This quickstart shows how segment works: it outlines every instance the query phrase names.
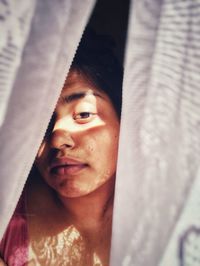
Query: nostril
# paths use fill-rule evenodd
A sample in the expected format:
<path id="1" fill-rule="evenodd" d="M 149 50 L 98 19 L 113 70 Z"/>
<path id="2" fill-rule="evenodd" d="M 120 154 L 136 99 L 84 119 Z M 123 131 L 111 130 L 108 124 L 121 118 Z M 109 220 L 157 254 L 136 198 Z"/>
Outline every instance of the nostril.
<path id="1" fill-rule="evenodd" d="M 51 148 L 60 150 L 63 149 L 70 149 L 74 147 L 75 145 L 75 143 L 73 139 L 71 134 L 64 130 L 58 129 L 52 132 L 50 140 L 50 144 Z"/>
<path id="2" fill-rule="evenodd" d="M 73 146 L 69 144 L 64 145 L 68 148 L 71 148 Z"/>

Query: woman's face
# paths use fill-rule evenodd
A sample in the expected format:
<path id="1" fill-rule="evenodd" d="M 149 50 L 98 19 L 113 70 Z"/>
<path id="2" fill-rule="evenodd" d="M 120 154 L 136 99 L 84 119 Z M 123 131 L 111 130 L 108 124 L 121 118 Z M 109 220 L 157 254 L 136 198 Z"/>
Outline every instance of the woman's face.
<path id="1" fill-rule="evenodd" d="M 46 136 L 39 150 L 36 160 L 36 165 L 41 175 L 48 185 L 52 187 L 60 196 L 67 197 L 79 197 L 90 193 L 96 190 L 110 180 L 115 178 L 118 145 L 119 125 L 119 120 L 109 97 L 103 92 L 94 87 L 84 76 L 79 74 L 75 71 L 69 73 L 69 75 L 63 89 L 55 110 L 52 130 L 48 136 Z"/>

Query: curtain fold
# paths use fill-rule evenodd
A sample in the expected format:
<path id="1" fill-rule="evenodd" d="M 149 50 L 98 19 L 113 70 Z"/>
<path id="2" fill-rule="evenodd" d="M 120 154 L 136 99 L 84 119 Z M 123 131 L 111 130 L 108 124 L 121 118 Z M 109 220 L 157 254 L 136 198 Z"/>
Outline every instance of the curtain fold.
<path id="1" fill-rule="evenodd" d="M 183 207 L 187 204 L 188 194 L 198 174 L 200 158 L 200 90 L 199 86 L 200 78 L 199 72 L 200 62 L 200 1 L 144 0 L 134 0 L 131 5 L 126 53 L 123 95 L 123 104 L 117 177 L 115 199 L 112 246 L 111 259 L 111 265 L 138 266 L 173 265 L 198 265 L 196 264 L 182 264 L 178 251 L 180 244 L 177 237 L 172 238 L 173 244 L 166 246 L 179 218 L 184 219 L 185 215 L 180 216 Z M 166 251 L 166 258 L 161 262 L 166 247 L 171 249 L 171 245 L 174 249 L 172 253 Z M 197 220 L 194 213 L 190 213 L 190 225 Z"/>
<path id="2" fill-rule="evenodd" d="M 0 188 L 0 221 L 1 221 L 0 234 L 1 238 L 13 212 L 22 190 L 43 137 L 57 100 L 77 47 L 94 5 L 96 1 L 92 0 L 80 1 L 82 0 L 38 1 L 28 1 L 20 1 L 20 6 L 22 11 L 28 9 L 31 14 L 28 21 L 31 25 L 27 29 L 26 35 L 18 45 L 19 52 L 16 57 L 9 49 L 8 54 L 13 61 L 10 68 L 13 70 L 13 75 L 7 75 L 12 80 L 7 87 L 0 87 L 6 96 L 6 106 L 3 107 L 5 111 L 1 114 L 3 123 L 0 129 L 0 167 L 1 171 Z M 9 1 L 1 1 L 1 8 L 4 4 L 7 7 L 1 10 L 6 20 L 12 6 L 18 7 L 17 1 L 11 0 Z M 7 28 L 0 27 L 0 31 L 7 30 L 7 34 L 17 26 L 10 23 Z M 5 43 L 3 48 L 4 50 L 9 48 L 9 43 Z M 3 71 L 1 71 L 0 82 L 3 83 Z M 15 18 L 20 24 L 20 19 L 24 18 L 19 16 Z M 15 13 L 10 16 L 15 17 Z"/>
<path id="3" fill-rule="evenodd" d="M 16 73 L 19 66 L 21 62 L 21 58 L 25 43 L 26 43 L 30 29 L 32 19 L 35 8 L 35 0 L 20 1 L 18 4 L 16 1 L 10 1 L 2 0 L 0 3 L 0 31 L 1 35 L 0 44 L 0 74 L 1 72 L 0 81 L 0 126 L 2 125 L 5 117 L 6 111 L 8 105 L 9 97 L 11 93 L 15 78 Z"/>
<path id="4" fill-rule="evenodd" d="M 198 213 L 200 204 L 199 194 L 200 130 L 200 77 L 199 73 L 200 63 L 200 0 L 136 0 L 132 0 L 130 9 L 123 90 L 123 98 L 119 152 L 115 198 L 112 239 L 111 266 L 153 266 L 158 265 L 165 266 L 188 265 L 187 249 L 192 247 L 194 252 L 192 256 L 193 262 L 198 251 L 193 248 L 199 241 L 200 230 Z M 51 116 L 80 39 L 95 4 L 95 0 L 66 0 L 54 1 L 50 0 L 20 1 L 20 5 L 14 0 L 0 0 L 0 31 L 3 37 L 0 41 L 0 126 L 0 177 L 0 237 L 2 236 L 19 198 Z M 18 31 L 13 30 L 16 22 Z"/>

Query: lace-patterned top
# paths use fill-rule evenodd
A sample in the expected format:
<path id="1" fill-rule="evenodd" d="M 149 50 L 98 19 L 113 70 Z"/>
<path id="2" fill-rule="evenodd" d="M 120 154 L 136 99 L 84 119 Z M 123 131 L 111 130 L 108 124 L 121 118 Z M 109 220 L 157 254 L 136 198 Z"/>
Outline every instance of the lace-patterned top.
<path id="1" fill-rule="evenodd" d="M 96 252 L 88 252 L 86 242 L 78 230 L 72 225 L 61 232 L 53 236 L 48 236 L 33 240 L 29 235 L 28 224 L 28 218 L 26 204 L 26 191 L 24 191 L 18 203 L 14 213 L 9 223 L 6 231 L 0 244 L 0 256 L 7 265 L 12 266 L 39 265 L 56 265 L 69 266 L 76 265 L 83 266 L 85 265 L 100 266 L 104 265 Z"/>

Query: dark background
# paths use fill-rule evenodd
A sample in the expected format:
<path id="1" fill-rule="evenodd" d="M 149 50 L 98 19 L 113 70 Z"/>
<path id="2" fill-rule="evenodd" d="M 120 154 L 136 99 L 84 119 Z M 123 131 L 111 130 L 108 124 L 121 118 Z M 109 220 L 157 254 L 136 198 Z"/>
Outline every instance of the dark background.
<path id="1" fill-rule="evenodd" d="M 124 50 L 126 41 L 127 25 L 128 21 L 129 5 L 130 0 L 98 0 L 91 16 L 88 26 L 96 31 L 97 33 L 111 35 L 113 39 L 114 39 L 116 44 L 115 53 L 121 63 L 123 64 L 124 54 Z"/>

